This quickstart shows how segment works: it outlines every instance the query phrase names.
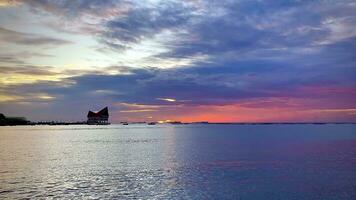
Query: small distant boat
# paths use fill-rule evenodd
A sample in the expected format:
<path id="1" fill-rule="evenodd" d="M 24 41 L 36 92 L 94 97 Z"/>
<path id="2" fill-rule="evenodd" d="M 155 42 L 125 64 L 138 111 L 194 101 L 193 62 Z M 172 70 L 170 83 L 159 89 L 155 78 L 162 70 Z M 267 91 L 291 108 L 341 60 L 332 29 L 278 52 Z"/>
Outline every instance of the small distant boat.
<path id="1" fill-rule="evenodd" d="M 125 125 L 129 125 L 128 124 L 127 122 L 125 122 L 121 124 Z"/>
<path id="2" fill-rule="evenodd" d="M 156 125 L 156 123 L 154 122 L 149 122 L 148 125 Z"/>

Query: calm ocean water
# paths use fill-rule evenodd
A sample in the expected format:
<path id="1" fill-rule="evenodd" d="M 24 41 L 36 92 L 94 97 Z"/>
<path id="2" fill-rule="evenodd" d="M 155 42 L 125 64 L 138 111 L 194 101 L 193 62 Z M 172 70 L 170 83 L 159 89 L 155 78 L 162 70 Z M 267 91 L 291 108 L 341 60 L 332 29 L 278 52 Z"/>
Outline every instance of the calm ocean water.
<path id="1" fill-rule="evenodd" d="M 268 199 L 356 199 L 356 125 L 175 125 L 158 125 L 154 126 L 140 125 L 78 126 L 52 126 L 0 127 L 0 199 L 29 198 L 56 198 L 73 199 L 77 198 L 100 199 Z"/>

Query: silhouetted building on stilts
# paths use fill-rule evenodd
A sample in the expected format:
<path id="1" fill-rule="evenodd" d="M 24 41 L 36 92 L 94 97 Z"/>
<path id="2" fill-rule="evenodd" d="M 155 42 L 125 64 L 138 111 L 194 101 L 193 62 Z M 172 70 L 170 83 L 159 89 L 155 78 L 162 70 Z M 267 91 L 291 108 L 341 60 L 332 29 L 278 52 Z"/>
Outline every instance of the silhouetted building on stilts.
<path id="1" fill-rule="evenodd" d="M 106 107 L 104 108 L 98 112 L 94 112 L 89 110 L 88 114 L 87 115 L 87 123 L 91 125 L 105 125 L 109 124 L 108 119 L 109 118 L 108 107 Z"/>

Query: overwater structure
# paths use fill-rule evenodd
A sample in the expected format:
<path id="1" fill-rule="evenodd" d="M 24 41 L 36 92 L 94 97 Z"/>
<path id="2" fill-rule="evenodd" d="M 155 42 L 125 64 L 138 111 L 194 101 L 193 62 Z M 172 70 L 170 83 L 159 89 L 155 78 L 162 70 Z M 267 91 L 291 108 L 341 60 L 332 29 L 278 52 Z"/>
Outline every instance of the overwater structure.
<path id="1" fill-rule="evenodd" d="M 87 115 L 87 124 L 94 125 L 105 125 L 109 124 L 109 120 L 108 122 L 109 116 L 108 107 L 106 107 L 101 110 L 97 112 L 89 111 Z"/>

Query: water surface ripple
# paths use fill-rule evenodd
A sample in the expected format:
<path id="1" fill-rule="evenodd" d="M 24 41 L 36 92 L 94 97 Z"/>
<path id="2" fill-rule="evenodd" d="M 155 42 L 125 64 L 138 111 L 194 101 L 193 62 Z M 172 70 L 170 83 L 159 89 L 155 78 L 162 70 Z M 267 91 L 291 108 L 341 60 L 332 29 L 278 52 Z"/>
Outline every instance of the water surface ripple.
<path id="1" fill-rule="evenodd" d="M 0 127 L 0 199 L 19 199 L 24 198 L 37 199 L 52 198 L 77 199 L 223 199 L 356 199 L 356 125 L 341 124 L 337 125 L 164 125 L 150 126 L 144 125 L 76 126 L 32 126 Z"/>

